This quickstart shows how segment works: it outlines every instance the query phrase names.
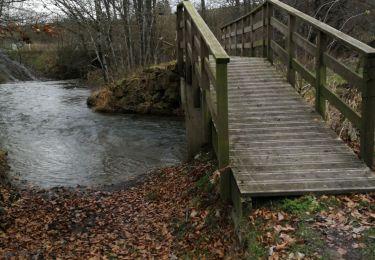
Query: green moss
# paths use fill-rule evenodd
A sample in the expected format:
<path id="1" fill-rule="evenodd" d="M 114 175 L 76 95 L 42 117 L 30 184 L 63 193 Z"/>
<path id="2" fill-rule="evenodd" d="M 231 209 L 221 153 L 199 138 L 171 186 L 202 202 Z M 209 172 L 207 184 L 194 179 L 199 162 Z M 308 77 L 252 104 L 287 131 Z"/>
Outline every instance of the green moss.
<path id="1" fill-rule="evenodd" d="M 205 192 L 205 193 L 209 192 L 213 189 L 213 185 L 210 181 L 210 176 L 206 174 L 205 173 L 196 183 L 196 187 L 201 191 Z"/>
<path id="2" fill-rule="evenodd" d="M 299 216 L 304 215 L 307 213 L 311 213 L 319 211 L 319 210 L 323 208 L 314 196 L 309 195 L 307 196 L 303 196 L 299 198 L 293 199 L 286 198 L 279 202 L 279 208 L 284 211 L 287 212 L 298 215 Z"/>
<path id="3" fill-rule="evenodd" d="M 298 243 L 293 245 L 290 250 L 295 253 L 299 252 L 307 256 L 311 257 L 317 252 L 321 255 L 316 259 L 330 259 L 328 252 L 327 247 L 319 232 L 314 229 L 306 223 L 302 221 L 297 226 L 296 230 L 295 235 L 299 240 L 304 241 L 304 243 Z"/>
<path id="4" fill-rule="evenodd" d="M 247 238 L 247 251 L 249 256 L 248 259 L 266 259 L 267 253 L 268 253 L 266 249 L 261 244 L 258 240 L 258 239 L 261 235 L 259 228 L 260 222 L 256 220 L 255 224 L 251 225 L 248 227 Z"/>
<path id="5" fill-rule="evenodd" d="M 375 259 L 375 227 L 373 227 L 371 228 L 365 232 L 364 237 L 364 239 L 363 239 L 366 246 L 363 250 L 363 259 Z"/>
<path id="6" fill-rule="evenodd" d="M 155 191 L 151 191 L 147 193 L 146 196 L 147 200 L 152 201 L 156 201 L 159 197 L 159 196 Z"/>

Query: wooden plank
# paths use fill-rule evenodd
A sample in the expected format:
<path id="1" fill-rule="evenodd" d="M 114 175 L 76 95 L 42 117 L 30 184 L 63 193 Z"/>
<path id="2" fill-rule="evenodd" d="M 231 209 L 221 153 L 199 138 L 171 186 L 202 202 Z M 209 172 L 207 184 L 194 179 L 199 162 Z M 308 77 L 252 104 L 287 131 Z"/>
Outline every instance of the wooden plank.
<path id="1" fill-rule="evenodd" d="M 326 53 L 324 53 L 323 58 L 323 63 L 329 68 L 338 74 L 347 81 L 354 86 L 362 90 L 365 85 L 365 83 L 362 77 L 358 74 L 340 62 L 330 55 Z"/>
<path id="2" fill-rule="evenodd" d="M 217 141 L 217 157 L 219 165 L 219 169 L 223 169 L 227 167 L 229 163 L 229 143 L 228 120 L 228 93 L 227 70 L 227 64 L 216 64 L 216 77 L 217 89 L 216 96 L 217 100 L 216 104 L 218 104 L 217 109 L 217 116 L 218 114 L 217 123 Z M 230 193 L 231 189 L 230 184 L 230 176 L 229 172 L 225 172 L 220 179 L 220 193 L 223 200 L 228 201 L 230 200 Z"/>
<path id="3" fill-rule="evenodd" d="M 375 183 L 373 180 L 370 183 L 368 179 L 360 181 L 354 182 L 353 180 L 337 181 L 333 182 L 305 183 L 298 183 L 290 184 L 287 186 L 284 184 L 273 184 L 272 186 L 266 185 L 261 185 L 256 183 L 252 185 L 238 185 L 240 189 L 241 196 L 254 196 L 252 197 L 262 196 L 266 197 L 271 196 L 286 196 L 307 194 L 311 193 L 320 194 L 338 194 L 356 192 L 365 192 L 374 191 L 374 187 Z"/>
<path id="4" fill-rule="evenodd" d="M 361 116 L 356 112 L 339 97 L 334 93 L 332 92 L 327 88 L 323 86 L 321 88 L 323 96 L 334 106 L 351 122 L 357 127 L 360 127 L 361 123 Z"/>
<path id="5" fill-rule="evenodd" d="M 271 41 L 273 37 L 273 29 L 271 25 L 271 23 L 273 16 L 273 8 L 271 4 L 267 4 L 267 44 L 266 42 L 267 50 L 267 58 L 271 63 L 272 65 L 273 61 L 273 54 L 271 46 Z"/>
<path id="6" fill-rule="evenodd" d="M 316 53 L 316 45 L 312 43 L 296 32 L 294 32 L 293 35 L 293 41 L 304 50 L 310 54 L 311 55 L 315 57 Z"/>
<path id="7" fill-rule="evenodd" d="M 327 169 L 348 168 L 352 168 L 363 167 L 364 164 L 357 159 L 352 161 L 346 161 L 342 160 L 335 162 L 318 162 L 302 163 L 278 164 L 279 163 L 263 165 L 259 164 L 247 164 L 241 163 L 241 167 L 245 169 L 251 167 L 252 170 L 260 172 L 267 171 L 273 171 L 278 170 L 286 172 L 304 169 L 311 171 L 316 170 Z"/>
<path id="8" fill-rule="evenodd" d="M 316 78 L 314 74 L 307 69 L 300 63 L 295 59 L 293 59 L 292 62 L 292 66 L 302 77 L 305 80 L 313 86 L 315 87 L 316 85 Z"/>
<path id="9" fill-rule="evenodd" d="M 317 41 L 316 56 L 315 54 L 316 60 L 315 68 L 316 72 L 316 82 L 315 86 L 316 90 L 315 95 L 315 108 L 318 113 L 324 118 L 326 117 L 326 101 L 324 98 L 322 94 L 322 89 L 326 84 L 327 79 L 326 68 L 323 61 L 323 55 L 327 48 L 327 46 L 328 42 L 327 37 L 323 32 L 319 31 L 317 37 Z"/>
<path id="10" fill-rule="evenodd" d="M 360 134 L 361 156 L 365 161 L 369 167 L 372 167 L 375 171 L 375 149 L 374 147 L 375 143 L 375 139 L 374 135 L 375 131 L 375 91 L 375 57 L 366 57 L 364 62 L 363 73 L 364 79 L 366 79 L 367 83 L 362 92 L 362 120 L 360 128 Z"/>
<path id="11" fill-rule="evenodd" d="M 294 156 L 287 155 L 282 157 L 280 156 L 267 156 L 259 157 L 261 156 L 255 157 L 243 157 L 237 156 L 232 158 L 232 162 L 236 165 L 237 163 L 241 165 L 251 165 L 252 167 L 261 166 L 279 165 L 286 166 L 304 164 L 312 164 L 325 163 L 323 164 L 332 163 L 338 163 L 359 162 L 358 158 L 356 158 L 351 154 L 346 153 L 338 154 L 324 154 L 323 153 L 316 155 L 305 155 L 307 156 L 299 155 L 292 155 Z"/>
<path id="12" fill-rule="evenodd" d="M 327 181 L 336 180 L 350 179 L 354 181 L 359 180 L 368 179 L 370 174 L 366 174 L 363 170 L 347 171 L 349 170 L 343 171 L 339 170 L 327 172 L 315 171 L 305 171 L 297 173 L 286 173 L 256 174 L 248 175 L 240 174 L 236 175 L 236 180 L 241 183 L 246 184 L 244 183 L 249 183 L 269 181 L 288 183 L 290 180 L 294 180 L 294 182 L 303 182 L 305 183 L 316 180 L 323 180 L 323 179 Z"/>
<path id="13" fill-rule="evenodd" d="M 288 30 L 287 26 L 282 23 L 274 17 L 271 18 L 271 23 L 272 27 L 273 27 L 283 34 L 283 35 L 287 35 L 288 34 Z"/>
<path id="14" fill-rule="evenodd" d="M 272 39 L 271 43 L 271 47 L 275 53 L 279 56 L 281 61 L 285 64 L 289 63 L 288 62 L 288 53 L 278 44 L 274 41 Z"/>
<path id="15" fill-rule="evenodd" d="M 211 83 L 214 87 L 216 90 L 216 76 L 212 70 L 212 67 L 210 66 L 210 62 L 208 58 L 206 57 L 204 60 L 204 62 L 205 70 L 208 76 Z"/>
<path id="16" fill-rule="evenodd" d="M 208 95 L 204 96 L 206 97 L 206 101 L 208 108 L 209 109 L 212 120 L 216 127 L 218 125 L 218 121 L 217 110 L 216 106 L 213 102 L 211 95 L 206 94 Z"/>
<path id="17" fill-rule="evenodd" d="M 296 18 L 293 14 L 289 14 L 288 20 L 288 24 L 287 45 L 288 58 L 287 69 L 287 79 L 291 84 L 294 88 L 296 81 L 296 73 L 293 67 L 293 60 L 295 57 L 295 47 L 293 39 L 293 34 L 295 30 L 296 24 Z"/>
<path id="18" fill-rule="evenodd" d="M 245 26 L 244 31 L 244 33 L 249 33 L 252 29 L 252 27 L 250 26 Z"/>
<path id="19" fill-rule="evenodd" d="M 258 21 L 260 22 L 256 22 L 253 26 L 253 31 L 255 31 L 263 27 L 263 21 Z"/>
<path id="20" fill-rule="evenodd" d="M 194 38 L 194 48 L 197 49 L 197 51 L 196 49 L 197 53 L 200 53 L 200 48 L 201 50 L 200 44 L 200 40 L 197 35 L 194 35 L 193 40 Z"/>
<path id="21" fill-rule="evenodd" d="M 253 157 L 254 156 L 285 156 L 285 155 L 296 156 L 303 154 L 307 156 L 311 155 L 315 155 L 325 153 L 348 153 L 353 154 L 349 147 L 337 146 L 322 145 L 301 147 L 292 147 L 288 149 L 281 148 L 275 149 L 272 148 L 268 149 L 263 149 L 259 150 L 254 148 L 245 147 L 241 149 L 237 148 L 233 148 L 233 144 L 230 153 L 230 157 L 243 156 Z M 301 169 L 302 172 L 305 169 Z"/>
<path id="22" fill-rule="evenodd" d="M 190 59 L 194 58 L 193 57 L 193 54 L 190 42 L 187 42 L 187 53 Z"/>

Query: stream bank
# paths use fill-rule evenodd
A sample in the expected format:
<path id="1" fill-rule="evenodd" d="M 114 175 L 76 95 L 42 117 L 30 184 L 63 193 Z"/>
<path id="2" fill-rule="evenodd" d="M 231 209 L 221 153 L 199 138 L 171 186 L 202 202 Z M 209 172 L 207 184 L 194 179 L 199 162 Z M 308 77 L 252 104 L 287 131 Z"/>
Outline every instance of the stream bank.
<path id="1" fill-rule="evenodd" d="M 0 232 L 0 258 L 15 258 L 50 259 L 59 258 L 82 259 L 220 259 L 225 257 L 229 259 L 242 259 L 243 249 L 238 245 L 230 217 L 230 208 L 220 202 L 216 184 L 210 181 L 216 163 L 204 155 L 192 163 L 182 164 L 153 171 L 143 182 L 131 188 L 115 191 L 90 190 L 59 188 L 44 190 L 26 190 L 21 192 L 20 199 L 14 202 L 11 207 L 7 207 L 1 220 L 4 226 Z"/>
<path id="2" fill-rule="evenodd" d="M 9 169 L 9 167 L 7 161 L 7 152 L 0 150 L 0 183 L 4 183 L 3 184 L 7 182 L 7 172 Z"/>
<path id="3" fill-rule="evenodd" d="M 180 103 L 180 96 L 179 77 L 177 73 L 176 62 L 165 63 L 148 67 L 140 71 L 136 71 L 124 78 L 113 83 L 107 85 L 93 92 L 87 100 L 87 104 L 95 111 L 99 112 L 114 113 L 131 113 L 161 115 L 175 115 L 180 116 L 183 114 Z"/>

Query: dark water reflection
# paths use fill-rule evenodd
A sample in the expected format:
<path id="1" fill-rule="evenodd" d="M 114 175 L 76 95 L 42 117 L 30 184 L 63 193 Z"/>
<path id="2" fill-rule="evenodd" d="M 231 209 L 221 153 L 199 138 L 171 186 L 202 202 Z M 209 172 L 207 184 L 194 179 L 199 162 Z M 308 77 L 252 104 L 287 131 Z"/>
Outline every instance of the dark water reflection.
<path id="1" fill-rule="evenodd" d="M 11 169 L 10 176 L 20 183 L 47 188 L 55 186 L 74 186 L 78 185 L 91 186 L 113 184 L 124 182 L 144 173 L 153 168 L 178 163 L 183 159 L 185 151 L 185 132 L 183 122 L 177 119 L 128 115 L 110 115 L 94 113 L 86 107 L 86 100 L 90 90 L 78 87 L 75 82 L 63 81 L 54 81 L 40 82 L 34 81 L 0 85 L 0 147 L 8 150 Z"/>

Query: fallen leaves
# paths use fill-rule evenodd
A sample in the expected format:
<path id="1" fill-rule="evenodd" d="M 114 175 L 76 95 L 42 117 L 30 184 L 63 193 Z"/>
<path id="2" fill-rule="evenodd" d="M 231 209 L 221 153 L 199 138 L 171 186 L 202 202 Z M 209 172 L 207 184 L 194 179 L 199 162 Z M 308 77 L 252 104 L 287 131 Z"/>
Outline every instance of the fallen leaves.
<path id="1" fill-rule="evenodd" d="M 266 206 L 258 207 L 250 214 L 249 218 L 252 228 L 256 230 L 257 237 L 255 241 L 263 248 L 268 255 L 268 260 L 287 259 L 319 259 L 323 257 L 330 259 L 361 259 L 363 252 L 360 250 L 366 250 L 367 246 L 363 241 L 364 234 L 369 230 L 375 228 L 375 215 L 374 210 L 375 198 L 373 194 L 351 194 L 353 195 L 330 196 L 324 195 L 319 197 L 309 196 L 293 199 L 287 199 L 279 201 L 268 201 Z M 312 209 L 308 211 L 304 209 Z M 371 236 L 367 235 L 367 239 Z M 283 211 L 285 209 L 288 213 Z"/>
<path id="2" fill-rule="evenodd" d="M 145 182 L 127 190 L 110 191 L 55 188 L 47 190 L 22 191 L 20 199 L 11 203 L 5 203 L 5 212 L 1 217 L 2 223 L 7 223 L 6 228 L 0 232 L 0 258 L 22 257 L 35 258 L 116 259 L 177 259 L 187 254 L 191 256 L 206 259 L 216 259 L 230 256 L 230 251 L 234 254 L 233 258 L 238 259 L 242 249 L 235 247 L 236 238 L 231 221 L 228 217 L 230 208 L 217 205 L 218 199 L 217 194 L 207 193 L 196 188 L 196 181 L 205 175 L 213 172 L 212 162 L 197 162 L 193 165 L 184 165 L 163 169 L 152 174 Z M 5 187 L 1 187 L 0 192 L 7 202 L 13 191 Z M 205 199 L 211 203 L 196 203 Z"/>

